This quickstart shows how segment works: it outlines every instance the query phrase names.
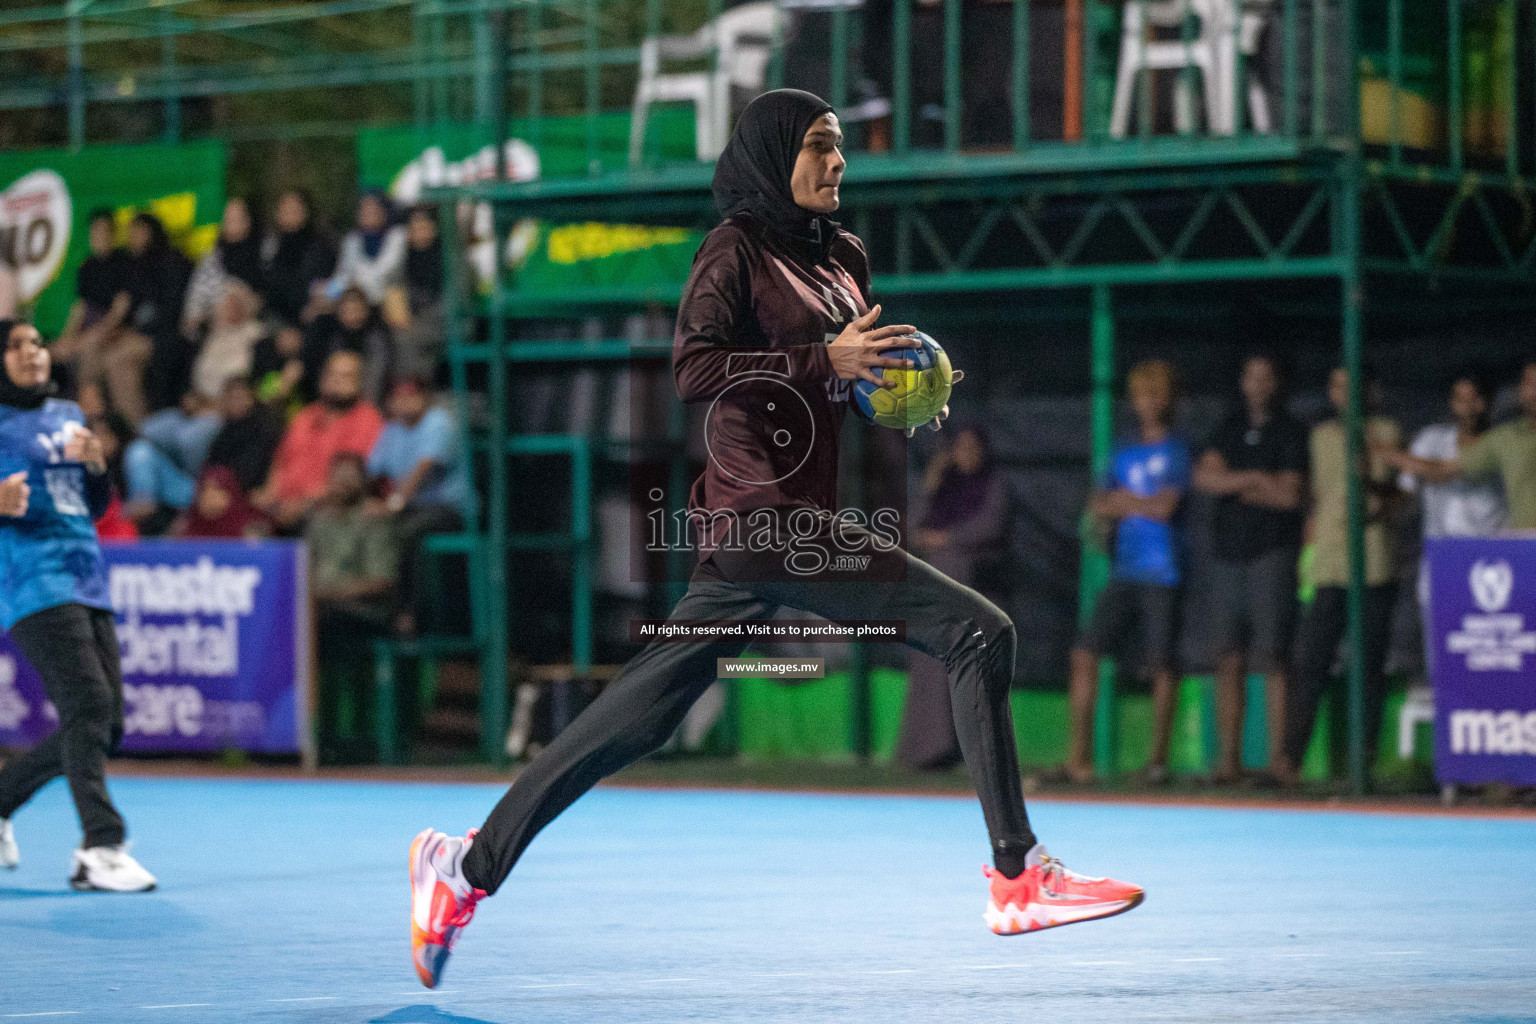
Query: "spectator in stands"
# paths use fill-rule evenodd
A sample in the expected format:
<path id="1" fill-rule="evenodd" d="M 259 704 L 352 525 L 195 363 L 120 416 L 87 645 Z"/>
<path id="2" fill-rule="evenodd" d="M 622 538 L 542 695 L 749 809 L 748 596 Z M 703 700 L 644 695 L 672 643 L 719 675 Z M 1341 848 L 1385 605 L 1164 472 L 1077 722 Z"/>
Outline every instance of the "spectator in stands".
<path id="1" fill-rule="evenodd" d="M 1507 527 L 1516 530 L 1536 530 L 1536 357 L 1525 361 L 1518 385 L 1518 400 L 1523 415 L 1490 430 L 1458 452 L 1453 460 L 1423 458 L 1399 452 L 1382 451 L 1389 463 L 1403 472 L 1413 474 L 1427 483 L 1447 483 L 1458 480 L 1487 480 L 1497 476 L 1501 478 L 1508 512 Z"/>
<path id="2" fill-rule="evenodd" d="M 370 689 L 369 674 L 356 669 L 371 662 L 365 649 L 368 638 L 388 633 L 398 559 L 390 520 L 370 514 L 366 507 L 366 467 L 361 454 L 340 450 L 330 459 L 325 476 L 324 501 L 317 506 L 304 532 L 311 554 L 311 594 L 314 601 L 321 680 L 319 727 L 323 752 L 363 720 L 357 709 Z"/>
<path id="3" fill-rule="evenodd" d="M 1347 544 L 1349 464 L 1343 418 L 1350 382 L 1346 370 L 1337 367 L 1330 376 L 1327 391 L 1334 415 L 1313 427 L 1310 440 L 1310 477 L 1312 512 L 1307 525 L 1313 548 L 1312 579 L 1316 592 L 1302 619 L 1294 675 L 1287 695 L 1285 735 L 1280 757 L 1271 759 L 1271 772 L 1282 785 L 1294 786 L 1345 630 L 1350 569 Z M 1373 763 L 1386 689 L 1385 665 L 1397 585 L 1392 530 L 1393 505 L 1398 493 L 1391 468 L 1381 456 L 1368 456 L 1363 478 L 1366 519 L 1364 534 L 1365 573 L 1363 655 L 1365 738 L 1368 764 Z M 1395 449 L 1400 445 L 1400 429 L 1393 420 L 1375 413 L 1380 405 L 1380 386 L 1369 370 L 1362 373 L 1366 437 L 1372 446 Z"/>
<path id="4" fill-rule="evenodd" d="M 20 285 L 16 269 L 9 258 L 0 251 L 0 319 L 13 320 L 17 317 L 20 306 Z"/>
<path id="5" fill-rule="evenodd" d="M 1105 481 L 1089 500 L 1089 512 L 1113 540 L 1112 579 L 1098 597 L 1091 620 L 1071 654 L 1071 738 L 1066 771 L 1073 782 L 1090 783 L 1094 778 L 1093 735 L 1101 656 L 1117 652 L 1127 665 L 1132 653 L 1139 655 L 1139 667 L 1152 681 L 1154 738 L 1145 781 L 1158 786 L 1167 782 L 1170 739 L 1177 694 L 1177 648 L 1184 549 L 1177 518 L 1191 481 L 1191 455 L 1184 442 L 1171 434 L 1177 389 L 1173 366 L 1159 359 L 1133 366 L 1127 381 L 1128 398 L 1138 420 L 1138 437 L 1115 448 Z"/>
<path id="6" fill-rule="evenodd" d="M 416 206 L 411 209 L 406 224 L 408 246 L 404 264 L 404 301 L 391 325 L 395 332 L 395 370 L 403 376 L 420 377 L 430 376 L 435 370 L 445 337 L 442 305 L 444 263 L 436 211 L 431 206 Z"/>
<path id="7" fill-rule="evenodd" d="M 359 287 L 371 305 L 383 304 L 388 289 L 401 283 L 407 244 L 404 229 L 394 224 L 392 205 L 384 191 L 372 190 L 364 193 L 357 206 L 356 227 L 343 238 L 339 262 L 327 288 L 328 297 L 338 300 L 348 288 Z"/>
<path id="8" fill-rule="evenodd" d="M 1281 373 L 1273 357 L 1254 353 L 1244 360 L 1239 380 L 1241 402 L 1218 429 L 1195 465 L 1194 486 L 1216 498 L 1212 522 L 1209 610 L 1217 655 L 1217 716 L 1219 762 L 1212 781 L 1227 785 L 1239 779 L 1248 668 L 1265 673 L 1270 762 L 1282 752 L 1288 653 L 1294 619 L 1297 586 L 1296 569 L 1302 530 L 1301 503 L 1308 460 L 1306 431 L 1280 404 Z"/>
<path id="9" fill-rule="evenodd" d="M 172 245 L 160 220 L 150 213 L 140 213 L 130 223 L 128 245 L 130 256 L 127 278 L 131 302 L 127 334 L 111 346 L 102 361 L 113 404 L 136 426 L 153 410 L 175 406 L 183 390 L 192 355 L 180 334 L 182 308 L 192 270 L 191 261 Z"/>
<path id="10" fill-rule="evenodd" d="M 371 477 L 382 478 L 388 487 L 384 508 L 395 517 L 400 549 L 399 597 L 401 610 L 396 620 L 396 630 L 408 636 L 416 631 L 415 581 L 419 578 L 422 541 L 430 534 L 456 532 L 464 527 L 464 514 L 471 499 L 469 479 L 454 421 L 445 408 L 431 404 L 430 381 L 420 377 L 399 379 L 390 392 L 388 411 L 390 418 L 373 447 L 366 466 Z"/>
<path id="11" fill-rule="evenodd" d="M 288 416 L 314 395 L 305 393 L 302 386 L 306 376 L 303 359 L 304 349 L 304 334 L 297 326 L 283 325 L 274 334 L 261 338 L 254 351 L 252 375 L 258 399 Z"/>
<path id="12" fill-rule="evenodd" d="M 1492 536 L 1503 528 L 1507 515 L 1501 481 L 1495 478 L 1479 480 L 1456 479 L 1441 483 L 1421 482 L 1407 471 L 1399 476 L 1398 486 L 1406 493 L 1421 492 L 1421 533 L 1424 540 L 1447 536 Z M 1452 382 L 1449 398 L 1450 421 L 1424 427 L 1416 436 L 1407 453 L 1415 458 L 1435 462 L 1453 462 L 1488 431 L 1493 396 L 1486 380 L 1477 373 L 1463 373 Z M 1431 632 L 1429 620 L 1429 585 L 1427 559 L 1421 558 L 1416 589 L 1425 644 L 1425 676 L 1427 680 L 1432 659 L 1428 655 Z M 1390 464 L 1395 464 L 1395 451 L 1389 449 L 1376 452 Z"/>
<path id="13" fill-rule="evenodd" d="M 202 342 L 192 368 L 192 386 L 199 396 L 211 404 L 219 401 L 226 382 L 233 377 L 247 377 L 252 369 L 255 346 L 266 333 L 265 327 L 257 317 L 259 297 L 243 280 L 232 278 L 225 282 L 222 295 L 215 309 L 207 336 Z"/>
<path id="14" fill-rule="evenodd" d="M 187 513 L 179 517 L 172 530 L 175 535 L 193 538 L 258 539 L 269 535 L 271 531 L 266 516 L 251 503 L 247 492 L 229 467 L 221 465 L 206 466 L 197 481 L 195 499 Z"/>
<path id="15" fill-rule="evenodd" d="M 233 376 L 226 381 L 220 397 L 220 415 L 222 423 L 208 450 L 204 467 L 220 466 L 231 470 L 243 493 L 252 493 L 264 483 L 284 432 L 284 420 L 276 411 L 257 402 L 249 377 Z"/>
<path id="16" fill-rule="evenodd" d="M 139 533 L 135 522 L 124 513 L 124 499 L 127 489 L 124 467 L 124 452 L 127 443 L 133 440 L 132 428 L 119 412 L 87 414 L 87 426 L 95 437 L 100 440 L 111 484 L 111 496 L 106 509 L 96 521 L 97 538 L 106 541 L 129 541 L 138 539 Z"/>
<path id="17" fill-rule="evenodd" d="M 231 282 L 239 281 L 256 297 L 264 284 L 260 255 L 261 242 L 250 207 L 246 200 L 236 197 L 226 203 L 216 244 L 199 262 L 190 282 L 182 319 L 182 331 L 187 338 L 196 341 L 211 324 Z"/>
<path id="18" fill-rule="evenodd" d="M 283 323 L 290 325 L 306 324 L 316 313 L 316 297 L 335 270 L 337 254 L 334 241 L 314 223 L 313 204 L 308 194 L 302 190 L 290 189 L 281 194 L 273 211 L 273 228 L 263 241 L 261 252 L 263 283 L 260 290 L 270 313 Z"/>
<path id="19" fill-rule="evenodd" d="M 319 316 L 310 325 L 302 358 L 306 375 L 300 384 L 301 392 L 315 395 L 322 369 L 330 355 L 338 351 L 351 351 L 362 357 L 364 369 L 363 390 L 365 398 L 377 406 L 382 404 L 393 365 L 393 345 L 388 327 L 360 288 L 351 287 L 341 295 L 334 313 Z"/>
<path id="20" fill-rule="evenodd" d="M 102 355 L 117 339 L 132 302 L 128 289 L 129 255 L 115 244 L 115 218 L 112 209 L 99 208 L 91 212 L 89 223 L 89 254 L 76 272 L 76 298 L 71 307 L 64 330 L 51 348 L 56 368 L 65 363 L 75 364 L 77 386 L 82 389 L 87 385 L 97 386 L 102 377 Z"/>
<path id="21" fill-rule="evenodd" d="M 382 429 L 384 421 L 375 407 L 362 398 L 363 361 L 355 352 L 344 350 L 333 353 L 327 360 L 319 384 L 319 400 L 305 407 L 291 422 L 275 456 L 265 485 L 252 497 L 256 505 L 268 513 L 281 531 L 297 531 L 326 491 L 328 468 L 338 453 L 352 453 L 365 460 Z"/>
<path id="22" fill-rule="evenodd" d="M 88 383 L 81 384 L 76 401 L 88 420 L 93 417 L 104 415 L 110 410 L 106 398 L 105 393 L 100 383 Z"/>
<path id="23" fill-rule="evenodd" d="M 142 533 L 153 535 L 165 531 L 177 512 L 191 505 L 197 476 L 201 470 L 212 442 L 222 423 L 216 409 L 196 392 L 187 392 L 177 407 L 162 410 L 144 420 L 137 437 L 125 449 L 125 473 L 127 484 L 127 513 L 137 524 Z"/>
<path id="24" fill-rule="evenodd" d="M 995 551 L 1006 531 L 1008 508 L 1006 485 L 993 467 L 986 432 L 976 425 L 957 430 L 951 443 L 934 456 L 926 467 L 923 484 L 923 505 L 916 519 L 918 526 L 913 539 L 915 547 L 932 566 L 963 585 L 974 586 L 979 568 L 986 556 Z M 960 762 L 960 751 L 953 722 L 948 675 L 942 661 L 914 651 L 909 658 L 909 682 L 895 756 L 900 765 L 914 770 L 945 769 Z"/>

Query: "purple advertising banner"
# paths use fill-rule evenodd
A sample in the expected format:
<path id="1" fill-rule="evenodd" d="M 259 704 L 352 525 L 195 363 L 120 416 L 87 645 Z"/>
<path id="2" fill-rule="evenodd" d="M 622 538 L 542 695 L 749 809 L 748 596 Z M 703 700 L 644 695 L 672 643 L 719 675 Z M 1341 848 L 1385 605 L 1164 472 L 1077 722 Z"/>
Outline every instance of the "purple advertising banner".
<path id="1" fill-rule="evenodd" d="M 1441 783 L 1503 782 L 1520 785 L 1536 785 L 1536 538 L 1435 538 L 1425 542 L 1430 574 L 1432 675 L 1435 695 L 1436 767 Z"/>
<path id="2" fill-rule="evenodd" d="M 122 749 L 140 752 L 202 752 L 235 749 L 266 753 L 307 753 L 310 742 L 307 576 L 305 548 L 296 542 L 187 541 L 103 544 L 122 658 L 125 728 Z M 6 635 L 0 632 L 0 746 L 31 746 L 57 727 L 57 715 L 35 670 L 21 657 Z"/>

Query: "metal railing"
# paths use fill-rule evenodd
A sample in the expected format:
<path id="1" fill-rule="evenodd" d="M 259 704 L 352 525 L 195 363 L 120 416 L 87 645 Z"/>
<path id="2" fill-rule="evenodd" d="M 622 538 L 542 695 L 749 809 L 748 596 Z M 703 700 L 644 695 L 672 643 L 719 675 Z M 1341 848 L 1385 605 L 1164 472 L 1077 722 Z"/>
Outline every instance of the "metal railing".
<path id="1" fill-rule="evenodd" d="M 1519 142 L 1536 120 L 1536 21 L 1530 0 L 960 0 L 778 0 L 787 20 L 764 84 L 815 88 L 842 110 L 874 97 L 885 112 L 849 127 L 850 146 L 900 155 L 926 150 L 950 154 L 1027 150 L 1064 143 L 1106 146 L 1216 144 L 1265 138 L 1300 146 L 1349 146 L 1357 140 L 1391 169 L 1431 165 L 1456 175 L 1473 168 L 1516 176 L 1536 168 L 1536 146 Z M 723 0 L 292 0 L 235 12 L 209 0 L 74 0 L 0 13 L 0 109 L 64 108 L 72 145 L 85 143 L 88 104 L 161 104 L 164 139 L 180 137 L 183 103 L 203 97 L 261 92 L 373 89 L 383 114 L 409 112 L 420 127 L 452 120 L 485 123 L 500 110 L 529 118 L 534 136 L 542 119 L 624 109 L 635 91 L 641 40 L 663 33 L 687 33 L 720 16 Z M 337 120 L 309 126 L 227 126 L 232 133 L 344 134 L 358 125 Z M 1135 130 L 1112 130 L 1117 91 Z M 1204 117 L 1168 118 L 1198 96 Z"/>

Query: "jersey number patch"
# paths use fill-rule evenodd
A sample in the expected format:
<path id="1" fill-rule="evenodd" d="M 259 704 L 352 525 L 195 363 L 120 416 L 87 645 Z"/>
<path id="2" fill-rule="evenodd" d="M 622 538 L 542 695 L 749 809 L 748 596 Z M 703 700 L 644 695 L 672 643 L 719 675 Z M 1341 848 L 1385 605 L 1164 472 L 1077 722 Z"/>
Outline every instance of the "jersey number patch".
<path id="1" fill-rule="evenodd" d="M 60 515 L 73 516 L 89 516 L 89 510 L 84 497 L 80 479 L 81 471 L 75 468 L 45 469 L 44 474 L 47 489 L 57 511 Z"/>
<path id="2" fill-rule="evenodd" d="M 81 472 L 77 467 L 64 468 L 52 468 L 44 470 L 45 485 L 59 515 L 74 516 L 89 516 L 89 510 L 85 500 L 81 479 Z M 82 429 L 80 424 L 70 421 L 64 423 L 60 429 L 51 434 L 37 433 L 37 440 L 46 453 L 50 463 L 56 464 L 64 461 L 66 447 L 76 434 Z"/>

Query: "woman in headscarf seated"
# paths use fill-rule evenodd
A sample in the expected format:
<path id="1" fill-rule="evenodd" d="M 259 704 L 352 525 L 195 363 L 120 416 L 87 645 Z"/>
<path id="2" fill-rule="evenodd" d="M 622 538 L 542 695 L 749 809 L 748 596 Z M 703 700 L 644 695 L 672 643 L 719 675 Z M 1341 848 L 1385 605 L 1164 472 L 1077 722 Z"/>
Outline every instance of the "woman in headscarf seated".
<path id="1" fill-rule="evenodd" d="M 979 425 L 959 429 L 950 445 L 935 455 L 926 468 L 914 545 L 931 565 L 959 583 L 974 587 L 980 565 L 1005 537 L 1008 498 L 1001 478 L 993 471 L 986 432 Z M 910 674 L 905 706 L 895 757 L 901 765 L 916 770 L 948 768 L 962 759 L 954 726 L 948 675 L 941 661 L 916 651 L 909 658 Z"/>
<path id="2" fill-rule="evenodd" d="M 388 382 L 394 371 L 394 349 L 390 333 L 376 306 L 370 303 L 362 288 L 350 287 L 342 294 L 334 312 L 316 318 L 308 327 L 300 357 L 304 371 L 296 389 L 308 400 L 318 395 L 320 378 L 325 363 L 335 352 L 344 350 L 356 353 L 363 359 L 363 397 L 376 407 L 383 407 Z"/>
<path id="3" fill-rule="evenodd" d="M 360 288 L 372 305 L 381 305 L 389 288 L 401 284 L 407 246 L 405 229 L 394 223 L 394 211 L 388 196 L 379 190 L 364 192 L 358 203 L 355 229 L 344 236 L 338 265 L 326 288 L 326 294 L 333 301 L 349 288 Z"/>
<path id="4" fill-rule="evenodd" d="M 179 518 L 173 529 L 174 535 L 192 538 L 254 539 L 269 536 L 272 529 L 267 517 L 254 506 L 231 468 L 221 465 L 210 465 L 204 469 L 197 482 L 193 504 L 186 514 Z"/>

